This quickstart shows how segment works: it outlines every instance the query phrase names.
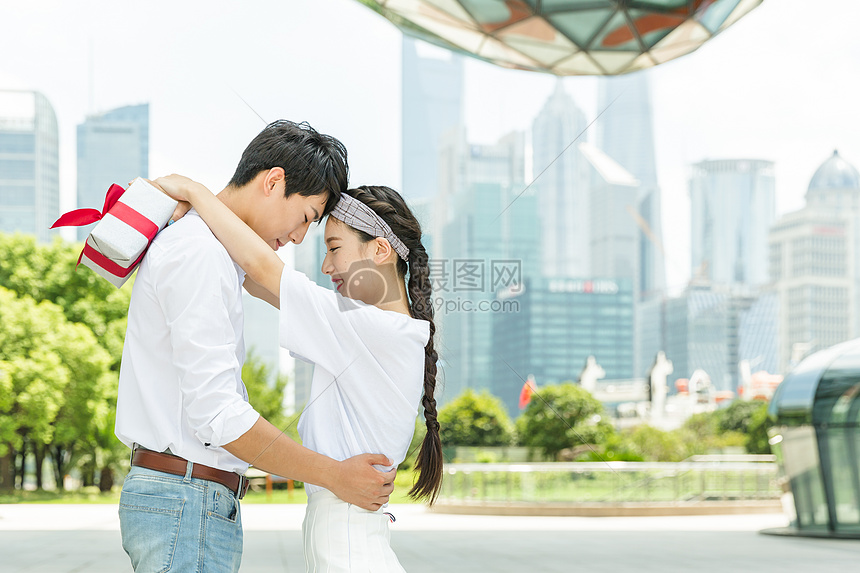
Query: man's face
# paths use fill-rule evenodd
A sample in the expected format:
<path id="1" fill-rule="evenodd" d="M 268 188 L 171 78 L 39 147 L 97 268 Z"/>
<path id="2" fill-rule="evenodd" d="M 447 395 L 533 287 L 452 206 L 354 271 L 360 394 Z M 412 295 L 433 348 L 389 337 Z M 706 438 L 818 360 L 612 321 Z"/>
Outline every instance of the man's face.
<path id="1" fill-rule="evenodd" d="M 302 196 L 296 193 L 288 197 L 284 197 L 284 184 L 283 180 L 276 184 L 275 190 L 263 203 L 255 225 L 254 230 L 275 250 L 289 242 L 301 244 L 311 223 L 319 221 L 328 198 L 328 193 L 308 196 Z"/>

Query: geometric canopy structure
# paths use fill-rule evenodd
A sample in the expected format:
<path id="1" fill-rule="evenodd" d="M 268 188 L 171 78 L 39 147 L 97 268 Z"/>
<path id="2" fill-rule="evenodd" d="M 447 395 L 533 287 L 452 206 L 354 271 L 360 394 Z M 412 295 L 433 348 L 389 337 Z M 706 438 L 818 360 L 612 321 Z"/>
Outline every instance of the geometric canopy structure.
<path id="1" fill-rule="evenodd" d="M 651 67 L 692 52 L 760 4 L 762 0 L 390 0 L 359 0 L 395 24 L 405 33 L 440 46 L 509 68 L 545 72 L 560 76 L 579 75 L 616 75 Z"/>

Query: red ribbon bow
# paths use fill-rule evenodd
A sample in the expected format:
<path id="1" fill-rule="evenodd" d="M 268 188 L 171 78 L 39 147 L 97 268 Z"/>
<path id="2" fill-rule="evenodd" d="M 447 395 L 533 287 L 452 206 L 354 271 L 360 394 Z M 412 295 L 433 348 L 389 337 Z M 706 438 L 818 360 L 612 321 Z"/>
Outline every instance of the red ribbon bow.
<path id="1" fill-rule="evenodd" d="M 102 211 L 87 208 L 74 210 L 64 214 L 53 224 L 51 228 L 66 226 L 81 226 L 100 221 L 109 212 L 145 236 L 150 243 L 160 229 L 157 225 L 119 200 L 125 191 L 121 186 L 114 184 L 108 190 Z M 131 274 L 146 252 L 146 248 L 134 263 L 127 268 L 121 266 L 105 256 L 86 243 L 77 262 L 79 265 L 84 253 L 92 261 L 113 275 L 123 278 Z"/>
<path id="2" fill-rule="evenodd" d="M 66 226 L 81 226 L 100 221 L 117 202 L 125 191 L 120 185 L 112 184 L 107 193 L 103 209 L 100 213 L 97 209 L 79 209 L 71 211 L 61 216 L 50 228 Z"/>

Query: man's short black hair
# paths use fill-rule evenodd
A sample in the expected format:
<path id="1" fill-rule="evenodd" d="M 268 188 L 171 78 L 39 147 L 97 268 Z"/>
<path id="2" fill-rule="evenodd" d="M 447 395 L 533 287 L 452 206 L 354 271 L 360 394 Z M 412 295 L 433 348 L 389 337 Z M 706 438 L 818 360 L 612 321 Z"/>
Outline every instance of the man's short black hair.
<path id="1" fill-rule="evenodd" d="M 318 133 L 306 121 L 299 124 L 286 120 L 278 120 L 268 125 L 252 140 L 243 153 L 229 185 L 237 188 L 248 184 L 261 172 L 280 166 L 285 172 L 285 193 L 287 197 L 295 193 L 305 197 L 330 192 L 322 216 L 328 215 L 340 198 L 340 194 L 348 187 L 348 168 L 346 147 L 338 140 L 328 135 Z"/>

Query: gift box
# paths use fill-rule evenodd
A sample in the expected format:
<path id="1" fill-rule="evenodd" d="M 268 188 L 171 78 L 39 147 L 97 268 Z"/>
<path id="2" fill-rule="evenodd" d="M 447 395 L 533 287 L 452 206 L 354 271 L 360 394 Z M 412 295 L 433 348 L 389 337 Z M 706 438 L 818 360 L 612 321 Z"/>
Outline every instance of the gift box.
<path id="1" fill-rule="evenodd" d="M 142 259 L 149 245 L 159 231 L 166 226 L 178 203 L 141 178 L 136 178 L 126 190 L 117 185 L 112 185 L 107 194 L 102 212 L 92 209 L 80 209 L 64 214 L 51 227 L 84 225 L 98 221 L 88 237 L 78 262 L 87 266 L 119 288 L 126 282 Z"/>

